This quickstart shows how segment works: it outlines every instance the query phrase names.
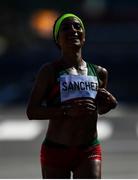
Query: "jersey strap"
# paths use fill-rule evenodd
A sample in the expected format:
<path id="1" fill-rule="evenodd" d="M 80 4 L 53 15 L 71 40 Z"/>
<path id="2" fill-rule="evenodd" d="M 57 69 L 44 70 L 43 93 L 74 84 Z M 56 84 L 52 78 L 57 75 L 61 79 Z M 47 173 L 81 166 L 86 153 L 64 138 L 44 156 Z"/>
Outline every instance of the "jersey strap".
<path id="1" fill-rule="evenodd" d="M 99 80 L 100 82 L 99 76 L 97 72 L 96 65 L 95 65 L 91 63 L 87 63 L 88 72 L 88 76 L 89 75 L 97 76 L 98 82 L 99 84 Z"/>

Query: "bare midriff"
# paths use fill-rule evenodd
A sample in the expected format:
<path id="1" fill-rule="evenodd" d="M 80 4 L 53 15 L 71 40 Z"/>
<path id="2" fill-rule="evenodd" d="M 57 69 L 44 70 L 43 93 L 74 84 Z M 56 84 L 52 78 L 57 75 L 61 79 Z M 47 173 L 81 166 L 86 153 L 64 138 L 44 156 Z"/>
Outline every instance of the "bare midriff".
<path id="1" fill-rule="evenodd" d="M 89 143 L 89 142 L 97 137 L 97 131 L 96 127 L 97 119 L 97 111 L 95 111 L 90 118 L 86 118 L 86 116 L 82 117 L 72 118 L 69 116 L 59 119 L 53 119 L 49 120 L 49 125 L 48 130 L 46 136 L 46 138 L 54 142 L 67 145 L 70 146 L 75 146 Z"/>

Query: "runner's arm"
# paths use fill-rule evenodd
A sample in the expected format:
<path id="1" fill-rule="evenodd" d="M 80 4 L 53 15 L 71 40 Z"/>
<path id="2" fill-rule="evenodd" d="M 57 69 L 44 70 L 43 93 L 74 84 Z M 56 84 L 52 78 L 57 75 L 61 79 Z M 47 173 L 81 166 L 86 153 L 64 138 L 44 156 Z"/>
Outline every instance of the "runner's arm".
<path id="1" fill-rule="evenodd" d="M 46 66 L 42 67 L 38 74 L 33 88 L 32 91 L 28 104 L 27 109 L 27 115 L 30 120 L 34 119 L 39 120 L 46 120 L 61 116 L 62 114 L 63 116 L 63 112 L 62 108 L 58 107 L 59 108 L 55 107 L 47 108 L 47 107 L 42 105 L 44 99 L 49 88 L 52 84 L 54 80 L 53 81 L 54 75 L 54 71 L 52 67 L 50 66 Z"/>
<path id="2" fill-rule="evenodd" d="M 98 65 L 97 70 L 99 76 L 100 82 L 100 87 L 99 87 L 96 100 L 97 100 L 98 113 L 100 114 L 104 114 L 108 112 L 112 109 L 116 107 L 117 103 L 117 101 L 115 97 L 105 88 L 107 88 L 108 78 L 108 72 L 104 67 L 103 69 L 100 65 L 99 67 Z"/>

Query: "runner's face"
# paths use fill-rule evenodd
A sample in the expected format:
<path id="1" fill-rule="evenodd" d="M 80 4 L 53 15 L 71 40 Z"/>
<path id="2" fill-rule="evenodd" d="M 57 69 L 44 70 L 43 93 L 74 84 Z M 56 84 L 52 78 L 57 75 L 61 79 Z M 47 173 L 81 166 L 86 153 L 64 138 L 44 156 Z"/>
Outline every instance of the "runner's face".
<path id="1" fill-rule="evenodd" d="M 58 43 L 61 49 L 63 49 L 67 47 L 82 47 L 85 41 L 85 34 L 84 29 L 83 29 L 81 24 L 77 18 L 69 18 L 64 21 L 63 22 L 60 28 L 59 32 Z"/>

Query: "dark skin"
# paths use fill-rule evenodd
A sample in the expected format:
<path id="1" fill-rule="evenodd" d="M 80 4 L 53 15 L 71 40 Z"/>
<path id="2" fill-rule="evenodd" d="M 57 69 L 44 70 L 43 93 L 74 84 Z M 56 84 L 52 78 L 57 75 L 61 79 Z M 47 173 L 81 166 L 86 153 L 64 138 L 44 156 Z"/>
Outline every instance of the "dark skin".
<path id="1" fill-rule="evenodd" d="M 114 96 L 106 90 L 108 78 L 108 73 L 106 69 L 100 66 L 96 67 L 100 79 L 100 83 L 98 92 L 97 99 L 90 99 L 86 98 L 73 100 L 66 103 L 61 104 L 61 106 L 47 108 L 41 105 L 42 103 L 48 93 L 50 87 L 52 88 L 55 82 L 55 70 L 50 63 L 49 65 L 44 65 L 39 72 L 34 86 L 32 92 L 28 105 L 27 110 L 27 114 L 29 119 L 45 120 L 49 119 L 49 125 L 46 137 L 54 142 L 71 146 L 77 146 L 81 144 L 87 144 L 91 139 L 95 139 L 97 136 L 97 119 L 98 113 L 103 114 L 109 111 L 116 106 L 116 100 Z M 74 67 L 77 72 L 81 74 L 79 67 L 82 63 L 82 54 L 81 50 L 85 41 L 85 32 L 81 26 L 80 22 L 75 18 L 67 18 L 62 24 L 60 29 L 57 43 L 60 48 L 61 52 L 61 57 L 59 62 L 61 63 L 64 69 Z M 74 178 L 101 178 L 101 161 L 95 161 L 97 160 L 89 161 L 86 159 L 74 170 L 73 175 Z M 46 167 L 42 169 L 43 178 L 70 178 L 70 172 L 62 167 L 62 169 L 58 168 Z M 107 105 L 101 105 L 99 96 L 103 96 Z M 66 115 L 63 113 L 66 112 Z"/>

